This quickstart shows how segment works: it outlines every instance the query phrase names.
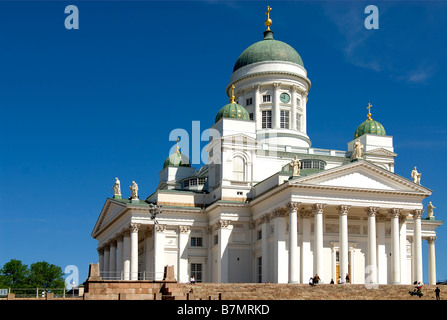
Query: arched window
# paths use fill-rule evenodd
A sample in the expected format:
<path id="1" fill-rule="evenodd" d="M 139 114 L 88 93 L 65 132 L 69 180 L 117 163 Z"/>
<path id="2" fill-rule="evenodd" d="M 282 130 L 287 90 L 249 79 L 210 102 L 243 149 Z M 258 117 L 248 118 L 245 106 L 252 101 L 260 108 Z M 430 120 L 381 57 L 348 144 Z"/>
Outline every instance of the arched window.
<path id="1" fill-rule="evenodd" d="M 237 156 L 233 158 L 233 180 L 238 181 L 244 181 L 245 179 L 245 162 L 243 158 L 238 156 Z"/>

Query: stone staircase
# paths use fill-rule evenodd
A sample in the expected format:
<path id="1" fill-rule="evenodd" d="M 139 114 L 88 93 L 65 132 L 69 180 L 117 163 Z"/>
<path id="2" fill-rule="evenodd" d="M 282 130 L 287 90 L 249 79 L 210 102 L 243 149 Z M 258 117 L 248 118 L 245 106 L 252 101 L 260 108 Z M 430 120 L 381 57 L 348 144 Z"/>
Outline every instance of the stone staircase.
<path id="1" fill-rule="evenodd" d="M 423 296 L 421 298 L 408 294 L 414 289 L 414 285 L 379 285 L 377 289 L 372 288 L 368 289 L 365 285 L 357 284 L 346 284 L 340 285 L 320 284 L 313 287 L 307 284 L 265 284 L 243 283 L 198 283 L 193 285 L 176 283 L 170 283 L 165 285 L 163 295 L 163 299 L 172 300 L 216 300 L 220 299 L 225 300 L 435 300 L 435 285 L 424 285 L 422 289 Z M 441 292 L 441 299 L 447 297 L 447 285 L 439 285 Z"/>

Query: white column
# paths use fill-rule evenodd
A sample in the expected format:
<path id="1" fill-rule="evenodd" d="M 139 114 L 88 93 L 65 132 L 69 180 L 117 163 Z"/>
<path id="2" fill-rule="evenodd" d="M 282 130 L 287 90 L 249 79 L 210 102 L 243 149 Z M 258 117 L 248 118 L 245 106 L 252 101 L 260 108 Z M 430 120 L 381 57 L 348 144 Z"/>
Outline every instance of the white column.
<path id="1" fill-rule="evenodd" d="M 179 226 L 179 248 L 177 278 L 179 283 L 187 283 L 189 279 L 188 274 L 189 276 L 188 259 L 188 247 L 190 231 L 191 230 L 190 226 Z"/>
<path id="2" fill-rule="evenodd" d="M 280 105 L 279 91 L 280 83 L 273 83 L 274 90 L 272 108 L 272 118 L 273 116 L 272 123 L 272 128 L 275 129 L 279 129 L 280 127 L 280 108 L 279 103 Z"/>
<path id="3" fill-rule="evenodd" d="M 104 275 L 104 249 L 102 246 L 101 248 L 97 248 L 98 253 L 99 257 L 100 272 L 101 277 L 105 276 Z"/>
<path id="4" fill-rule="evenodd" d="M 301 273 L 301 283 L 307 283 L 311 277 L 313 277 L 312 271 L 311 250 L 310 236 L 311 226 L 310 219 L 313 213 L 307 212 L 301 212 L 302 232 L 301 255 L 301 265 L 300 269 Z"/>
<path id="5" fill-rule="evenodd" d="M 298 249 L 298 243 L 297 216 L 297 212 L 300 202 L 288 202 L 289 216 L 289 270 L 288 283 L 298 283 L 298 257 L 297 253 Z"/>
<path id="6" fill-rule="evenodd" d="M 406 222 L 407 216 L 406 214 L 401 214 L 399 218 L 400 226 L 400 264 L 401 280 L 401 284 L 410 284 L 410 279 L 408 278 L 407 265 L 407 226 Z"/>
<path id="7" fill-rule="evenodd" d="M 315 220 L 314 225 L 314 233 L 315 237 L 314 248 L 314 256 L 315 266 L 314 264 L 315 273 L 318 274 L 321 279 L 321 282 L 325 282 L 328 283 L 327 279 L 323 279 L 323 263 L 324 265 L 323 256 L 323 211 L 326 204 L 315 204 L 314 207 Z"/>
<path id="8" fill-rule="evenodd" d="M 340 245 L 339 254 L 339 270 L 340 276 L 344 282 L 345 278 L 349 271 L 349 262 L 348 253 L 349 249 L 348 245 L 348 224 L 347 217 L 348 211 L 350 207 L 349 205 L 339 205 L 339 241 Z M 351 279 L 351 275 L 350 276 Z"/>
<path id="9" fill-rule="evenodd" d="M 256 125 L 256 130 L 257 130 L 261 129 L 262 125 L 262 117 L 260 109 L 260 102 L 261 104 L 260 97 L 260 85 L 256 85 L 255 87 L 254 102 L 253 100 L 255 107 L 255 112 L 254 117 Z"/>
<path id="10" fill-rule="evenodd" d="M 392 284 L 400 284 L 401 277 L 400 274 L 400 248 L 399 225 L 399 216 L 402 209 L 396 208 L 390 209 L 391 221 L 391 256 Z"/>
<path id="11" fill-rule="evenodd" d="M 138 231 L 140 224 L 135 223 L 131 223 L 131 280 L 138 280 Z"/>
<path id="12" fill-rule="evenodd" d="M 377 272 L 378 282 L 380 284 L 387 284 L 387 272 L 388 274 L 387 265 L 386 247 L 385 240 L 385 223 L 386 215 L 381 214 L 376 216 L 377 228 L 377 264 L 378 268 Z"/>
<path id="13" fill-rule="evenodd" d="M 154 274 L 155 280 L 163 280 L 164 272 L 164 248 L 165 236 L 164 232 L 166 229 L 166 225 L 156 224 L 154 230 Z"/>
<path id="14" fill-rule="evenodd" d="M 218 240 L 218 244 L 219 256 L 220 261 L 218 261 L 218 283 L 229 283 L 229 257 L 228 246 L 229 240 L 231 233 L 231 220 L 219 220 Z"/>
<path id="15" fill-rule="evenodd" d="M 302 112 L 302 129 L 301 131 L 307 134 L 307 104 L 308 96 L 307 92 L 306 92 L 302 94 L 301 104 Z"/>
<path id="16" fill-rule="evenodd" d="M 123 262 L 123 236 L 122 234 L 118 234 L 116 237 L 117 241 L 116 266 L 116 277 L 118 280 L 122 280 Z"/>
<path id="17" fill-rule="evenodd" d="M 288 283 L 288 257 L 286 247 L 286 225 L 285 210 L 280 209 L 276 209 L 273 211 L 274 225 L 273 254 L 273 264 L 274 262 L 273 271 L 273 282 L 278 283 Z"/>
<path id="18" fill-rule="evenodd" d="M 104 248 L 104 274 L 103 279 L 109 279 L 110 275 L 110 269 L 109 271 L 110 265 L 110 248 L 109 244 L 105 244 L 107 245 Z"/>
<path id="19" fill-rule="evenodd" d="M 414 210 L 413 212 L 414 234 L 414 242 L 415 250 L 414 254 L 415 264 L 415 273 L 416 281 L 419 282 L 423 283 L 422 259 L 422 243 L 421 226 L 421 222 L 422 210 Z"/>
<path id="20" fill-rule="evenodd" d="M 130 256 L 130 230 L 126 229 L 123 233 L 123 270 L 124 280 L 130 280 L 130 267 L 131 263 Z"/>
<path id="21" fill-rule="evenodd" d="M 109 277 L 111 280 L 115 280 L 116 278 L 116 261 L 117 263 L 116 257 L 116 253 L 117 243 L 115 239 L 114 239 L 110 242 L 109 265 Z"/>
<path id="22" fill-rule="evenodd" d="M 297 129 L 296 124 L 297 105 L 296 101 L 297 99 L 297 90 L 298 90 L 297 86 L 293 85 L 291 89 L 291 98 L 292 108 L 291 113 L 292 113 L 290 118 L 292 123 L 291 124 L 290 128 L 295 130 Z"/>
<path id="23" fill-rule="evenodd" d="M 145 273 L 145 279 L 148 280 L 152 280 L 154 279 L 153 274 L 153 258 L 151 254 L 152 246 L 152 240 L 153 232 L 152 227 L 150 227 L 145 230 L 144 234 L 145 236 L 144 240 L 145 260 L 145 269 L 144 267 Z"/>
<path id="24" fill-rule="evenodd" d="M 377 263 L 376 256 L 377 258 L 376 243 L 376 221 L 375 219 L 377 211 L 377 207 L 367 207 L 368 223 L 368 261 L 366 279 L 368 279 L 370 284 L 377 284 Z"/>
<path id="25" fill-rule="evenodd" d="M 269 222 L 269 214 L 265 214 L 261 219 L 262 227 L 261 226 L 262 236 L 262 282 L 265 283 L 270 282 L 270 277 L 269 262 L 270 258 L 269 251 L 269 243 L 268 238 L 269 234 L 268 233 L 268 229 L 270 225 Z"/>
<path id="26" fill-rule="evenodd" d="M 429 237 L 427 240 L 428 244 L 429 262 L 429 285 L 436 285 L 436 267 L 435 248 L 435 241 L 437 237 Z"/>
<path id="27" fill-rule="evenodd" d="M 336 284 L 338 280 L 336 276 L 336 263 L 337 265 L 336 258 L 336 252 L 337 252 L 336 248 L 334 244 L 331 244 L 331 280 L 333 280 Z"/>

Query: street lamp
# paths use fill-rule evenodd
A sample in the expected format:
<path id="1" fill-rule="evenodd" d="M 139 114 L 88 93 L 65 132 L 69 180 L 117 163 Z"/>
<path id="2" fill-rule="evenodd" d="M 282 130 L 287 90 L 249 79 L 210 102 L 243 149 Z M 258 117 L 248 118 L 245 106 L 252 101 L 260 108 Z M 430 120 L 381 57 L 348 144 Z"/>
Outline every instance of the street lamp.
<path id="1" fill-rule="evenodd" d="M 149 211 L 151 215 L 151 219 L 154 220 L 154 225 L 158 223 L 158 221 L 156 219 L 157 215 L 161 214 L 162 212 L 162 205 L 158 205 L 151 203 L 149 203 Z"/>

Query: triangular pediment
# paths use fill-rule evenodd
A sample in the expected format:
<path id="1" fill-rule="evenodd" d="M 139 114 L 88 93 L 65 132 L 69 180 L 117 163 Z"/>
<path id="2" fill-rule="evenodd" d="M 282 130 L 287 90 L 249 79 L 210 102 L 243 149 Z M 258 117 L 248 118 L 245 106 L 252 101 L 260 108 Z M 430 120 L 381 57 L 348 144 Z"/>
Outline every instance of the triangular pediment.
<path id="1" fill-rule="evenodd" d="M 127 208 L 127 207 L 126 203 L 122 203 L 118 201 L 108 198 L 101 211 L 95 226 L 93 230 L 92 234 L 93 238 L 98 232 L 103 228 L 101 227 L 106 225 L 113 220 Z"/>
<path id="2" fill-rule="evenodd" d="M 375 165 L 367 161 L 360 160 L 349 164 L 323 171 L 313 175 L 295 179 L 290 183 L 295 184 L 312 185 L 322 187 L 341 189 L 365 190 L 389 192 L 397 192 L 425 194 L 430 195 L 432 191 L 418 184 L 416 184 L 410 180 Z"/>
<path id="3" fill-rule="evenodd" d="M 396 157 L 397 155 L 397 154 L 388 150 L 384 148 L 378 148 L 371 150 L 364 153 L 365 155 L 385 157 Z"/>

